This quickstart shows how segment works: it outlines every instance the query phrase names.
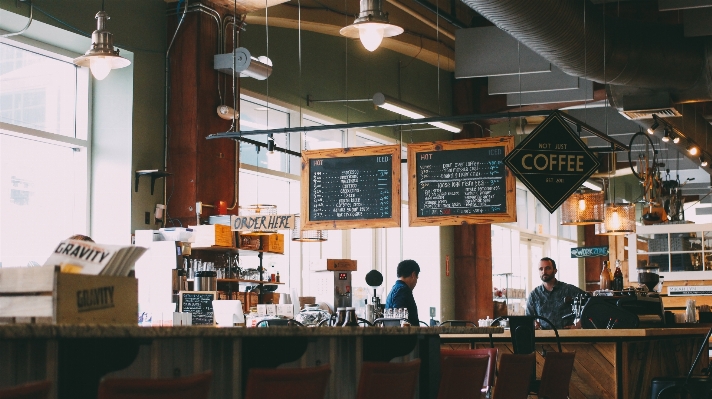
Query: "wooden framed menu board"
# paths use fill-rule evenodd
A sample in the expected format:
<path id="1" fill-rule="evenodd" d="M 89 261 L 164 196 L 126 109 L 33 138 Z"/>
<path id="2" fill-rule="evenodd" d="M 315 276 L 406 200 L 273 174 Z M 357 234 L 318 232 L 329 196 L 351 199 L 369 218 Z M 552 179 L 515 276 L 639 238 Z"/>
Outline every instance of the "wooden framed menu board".
<path id="1" fill-rule="evenodd" d="M 415 226 L 471 224 L 516 221 L 516 204 L 515 177 L 503 164 L 504 157 L 514 148 L 514 138 L 510 136 L 502 137 L 408 144 L 409 202 L 409 226 Z"/>
<path id="2" fill-rule="evenodd" d="M 302 151 L 301 194 L 301 228 L 306 230 L 313 229 L 337 229 L 391 227 L 400 227 L 401 184 L 400 145 Z"/>

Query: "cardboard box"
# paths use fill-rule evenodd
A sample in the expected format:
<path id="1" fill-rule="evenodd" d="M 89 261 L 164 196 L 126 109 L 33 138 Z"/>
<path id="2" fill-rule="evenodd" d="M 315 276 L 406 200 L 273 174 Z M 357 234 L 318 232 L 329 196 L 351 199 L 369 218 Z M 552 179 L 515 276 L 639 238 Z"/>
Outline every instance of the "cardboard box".
<path id="1" fill-rule="evenodd" d="M 138 324 L 138 280 L 132 277 L 99 276 L 61 273 L 53 266 L 29 268 L 0 268 L 0 318 L 16 323 L 25 322 L 63 324 Z"/>
<path id="2" fill-rule="evenodd" d="M 238 239 L 239 243 L 238 247 L 241 249 L 254 250 L 259 250 L 267 252 L 284 254 L 284 235 L 279 233 L 269 234 L 249 233 L 247 234 L 239 234 Z"/>
<path id="3" fill-rule="evenodd" d="M 231 230 L 230 226 L 221 225 L 220 223 L 215 225 L 211 225 L 189 226 L 193 230 L 193 234 L 195 242 L 193 243 L 192 247 L 196 248 L 203 247 L 220 246 L 225 247 L 235 247 L 234 236 Z"/>
<path id="4" fill-rule="evenodd" d="M 262 246 L 262 250 L 268 252 L 284 254 L 284 235 L 279 233 L 276 234 L 263 235 L 261 236 Z"/>
<path id="5" fill-rule="evenodd" d="M 263 303 L 268 304 L 279 304 L 280 297 L 280 293 L 269 292 L 271 293 L 266 293 L 262 294 L 262 299 Z"/>

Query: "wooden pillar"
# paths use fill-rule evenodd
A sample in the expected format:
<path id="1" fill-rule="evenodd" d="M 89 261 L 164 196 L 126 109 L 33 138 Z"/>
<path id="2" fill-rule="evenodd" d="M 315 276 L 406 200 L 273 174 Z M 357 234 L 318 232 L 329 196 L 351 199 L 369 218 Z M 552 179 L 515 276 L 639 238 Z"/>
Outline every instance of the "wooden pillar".
<path id="1" fill-rule="evenodd" d="M 166 178 L 168 216 L 177 226 L 179 221 L 184 226 L 196 224 L 196 202 L 213 205 L 218 201 L 225 201 L 229 208 L 237 196 L 235 189 L 235 165 L 237 154 L 235 142 L 228 139 L 206 140 L 207 135 L 228 131 L 231 122 L 219 118 L 216 111 L 221 102 L 218 92 L 218 73 L 213 68 L 213 59 L 218 47 L 218 25 L 211 16 L 201 12 L 187 13 L 174 41 L 169 60 L 169 74 L 170 84 L 168 110 L 168 150 L 167 171 L 174 174 Z M 168 42 L 173 38 L 178 16 L 168 16 Z M 222 103 L 232 105 L 232 95 L 224 92 Z M 207 207 L 203 209 L 204 218 L 211 214 L 214 209 Z M 226 79 L 230 82 L 228 75 L 221 75 L 220 80 Z M 213 4 L 205 2 L 207 6 L 215 8 Z"/>
<path id="2" fill-rule="evenodd" d="M 477 225 L 460 225 L 454 227 L 455 245 L 455 260 L 453 269 L 455 278 L 455 319 L 464 320 L 476 321 L 487 316 L 493 317 L 492 282 L 491 224 L 479 224 Z M 454 114 L 461 115 L 482 112 L 488 106 L 487 79 L 483 78 L 456 80 L 453 86 L 454 106 Z M 461 139 L 489 136 L 485 129 L 489 127 L 484 123 L 480 123 L 480 127 L 474 124 L 466 124 L 462 132 L 455 137 Z"/>
<path id="3" fill-rule="evenodd" d="M 594 291 L 600 289 L 600 275 L 602 270 L 603 262 L 607 258 L 599 257 L 591 257 L 589 258 L 584 258 L 584 264 L 586 291 Z M 584 225 L 584 245 L 589 247 L 592 246 L 609 246 L 609 252 L 614 249 L 610 247 L 608 236 L 595 234 L 595 225 Z"/>
<path id="4" fill-rule="evenodd" d="M 480 224 L 478 225 L 464 225 L 455 227 L 455 262 L 454 266 L 455 284 L 455 319 L 464 320 L 476 321 L 487 316 L 493 317 L 492 282 L 491 224 Z"/>

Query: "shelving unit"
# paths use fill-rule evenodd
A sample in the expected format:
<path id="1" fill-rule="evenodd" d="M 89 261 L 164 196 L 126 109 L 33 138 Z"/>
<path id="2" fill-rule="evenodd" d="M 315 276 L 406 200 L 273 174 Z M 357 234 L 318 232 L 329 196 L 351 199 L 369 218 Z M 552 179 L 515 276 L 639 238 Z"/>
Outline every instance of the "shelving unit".
<path id="1" fill-rule="evenodd" d="M 520 276 L 513 275 L 510 271 L 509 273 L 505 273 L 493 274 L 493 277 L 499 277 L 501 282 L 501 278 L 504 277 L 504 286 L 499 288 L 504 288 L 504 295 L 501 297 L 495 297 L 493 292 L 493 301 L 498 302 L 504 302 L 507 308 L 507 313 L 511 315 L 509 307 L 510 304 L 513 300 L 520 301 L 527 299 L 525 295 L 522 297 L 519 296 L 511 297 L 512 291 L 510 280 Z M 501 286 L 501 284 L 497 284 L 497 286 Z"/>
<path id="2" fill-rule="evenodd" d="M 629 256 L 631 267 L 629 275 L 632 282 L 637 281 L 637 273 L 634 269 L 643 262 L 650 264 L 657 264 L 666 281 L 699 280 L 707 280 L 712 279 L 712 224 L 668 224 L 664 225 L 639 226 L 634 241 L 638 243 L 636 251 L 629 247 Z"/>
<path id="3" fill-rule="evenodd" d="M 247 284 L 258 285 L 260 289 L 259 302 L 263 304 L 263 296 L 265 293 L 263 287 L 265 285 L 282 285 L 286 283 L 268 281 L 264 280 L 264 274 L 265 270 L 263 264 L 264 254 L 275 254 L 282 255 L 282 253 L 262 250 L 248 250 L 235 247 L 212 246 L 210 247 L 203 247 L 191 248 L 191 258 L 206 258 L 215 260 L 217 255 L 226 253 L 235 254 L 239 257 L 242 256 L 257 256 L 259 260 L 259 264 L 258 268 L 259 274 L 259 280 L 232 278 L 225 278 L 217 279 L 218 285 L 227 286 L 225 291 L 231 293 L 236 291 L 232 289 L 234 284 L 238 284 L 237 291 L 239 293 L 239 284 Z M 210 255 L 206 257 L 196 256 L 202 253 Z"/>

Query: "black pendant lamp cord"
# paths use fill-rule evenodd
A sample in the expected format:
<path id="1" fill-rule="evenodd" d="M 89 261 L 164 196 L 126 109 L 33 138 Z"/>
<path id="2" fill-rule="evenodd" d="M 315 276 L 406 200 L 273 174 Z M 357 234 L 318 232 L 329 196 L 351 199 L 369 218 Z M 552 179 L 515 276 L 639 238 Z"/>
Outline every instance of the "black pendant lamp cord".
<path id="1" fill-rule="evenodd" d="M 105 10 L 104 6 L 105 0 L 102 0 L 102 4 L 101 11 L 104 11 Z"/>

